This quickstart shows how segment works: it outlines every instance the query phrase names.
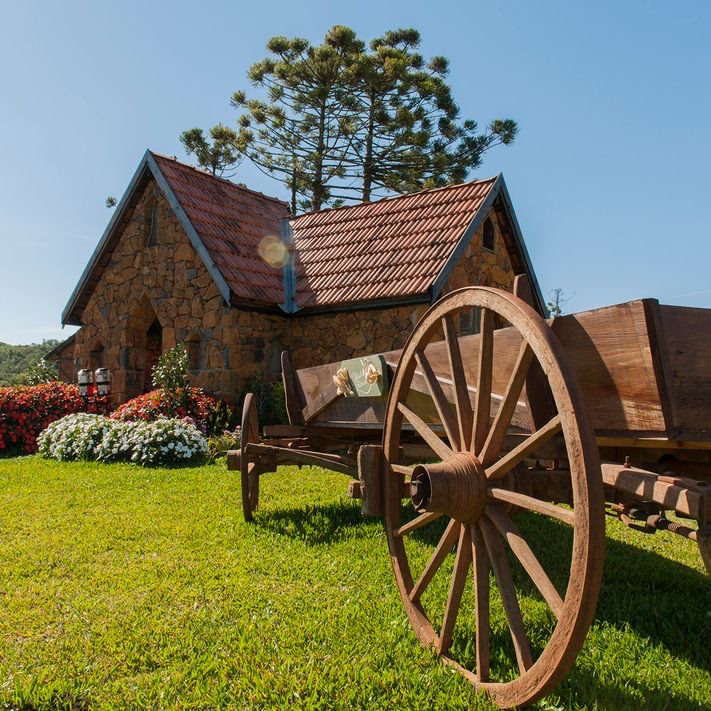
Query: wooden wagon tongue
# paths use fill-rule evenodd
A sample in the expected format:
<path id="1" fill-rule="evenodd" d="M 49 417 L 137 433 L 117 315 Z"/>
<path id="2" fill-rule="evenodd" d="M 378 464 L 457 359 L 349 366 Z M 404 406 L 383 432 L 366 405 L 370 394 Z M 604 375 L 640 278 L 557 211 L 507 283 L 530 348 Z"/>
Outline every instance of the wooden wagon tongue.
<path id="1" fill-rule="evenodd" d="M 445 514 L 463 522 L 472 522 L 478 520 L 484 511 L 486 496 L 486 478 L 483 465 L 473 454 L 466 452 L 459 452 L 442 462 L 430 464 L 420 464 L 414 467 L 410 484 L 410 495 L 413 505 L 418 512 Z"/>

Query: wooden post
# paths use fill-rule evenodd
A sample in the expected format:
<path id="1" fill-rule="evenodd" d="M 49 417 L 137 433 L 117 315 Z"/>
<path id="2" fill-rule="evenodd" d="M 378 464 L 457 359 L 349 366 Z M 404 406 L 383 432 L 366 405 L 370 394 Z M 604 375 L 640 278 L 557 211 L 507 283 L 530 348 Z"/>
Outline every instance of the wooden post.
<path id="1" fill-rule="evenodd" d="M 383 481 L 384 465 L 382 446 L 378 445 L 363 445 L 358 449 L 357 463 L 362 501 L 361 508 L 363 515 L 368 516 L 382 517 L 384 512 L 383 503 Z"/>

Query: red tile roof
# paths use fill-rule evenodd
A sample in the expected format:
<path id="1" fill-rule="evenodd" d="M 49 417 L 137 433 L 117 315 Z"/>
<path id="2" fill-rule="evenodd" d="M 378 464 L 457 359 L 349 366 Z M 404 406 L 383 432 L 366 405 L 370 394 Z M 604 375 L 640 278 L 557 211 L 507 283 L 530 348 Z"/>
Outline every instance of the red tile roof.
<path id="1" fill-rule="evenodd" d="M 433 298 L 496 197 L 503 200 L 514 227 L 510 250 L 518 254 L 517 261 L 535 285 L 535 280 L 502 177 L 491 178 L 365 204 L 305 214 L 291 220 L 295 273 L 282 269 L 289 257 L 281 238 L 282 221 L 288 217 L 288 204 L 160 155 L 147 151 L 89 262 L 62 315 L 62 322 L 81 325 L 81 315 L 96 285 L 100 280 L 143 186 L 152 177 L 157 182 L 227 303 L 249 304 L 259 308 L 277 309 L 282 304 L 286 311 L 326 309 Z"/>
<path id="2" fill-rule="evenodd" d="M 265 237 L 280 237 L 281 221 L 289 216 L 288 205 L 282 201 L 237 185 L 227 180 L 218 178 L 169 158 L 152 154 L 174 195 L 205 248 L 236 299 L 274 305 L 284 303 L 283 274 L 280 266 L 271 266 L 259 255 L 260 245 Z"/>
<path id="3" fill-rule="evenodd" d="M 376 300 L 403 299 L 427 293 L 448 263 L 494 186 L 496 179 L 492 178 L 383 200 L 378 202 L 306 214 L 293 220 L 294 246 L 297 257 L 297 283 L 296 302 L 300 308 L 320 307 Z"/>

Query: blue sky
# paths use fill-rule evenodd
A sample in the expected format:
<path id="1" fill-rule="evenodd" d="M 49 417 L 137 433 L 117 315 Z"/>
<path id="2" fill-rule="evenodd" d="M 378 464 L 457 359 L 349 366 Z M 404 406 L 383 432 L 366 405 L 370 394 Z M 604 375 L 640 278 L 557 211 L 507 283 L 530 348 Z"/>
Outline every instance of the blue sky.
<path id="1" fill-rule="evenodd" d="M 268 2 L 98 1 L 0 1 L 0 341 L 20 344 L 70 336 L 74 328 L 60 328 L 61 314 L 111 215 L 103 203 L 108 195 L 121 196 L 146 148 L 190 162 L 177 138 L 183 129 L 236 121 L 228 97 L 238 88 L 249 90 L 247 67 L 267 55 L 265 44 L 271 35 L 302 36 L 317 44 L 333 24 L 346 24 L 365 41 L 397 27 L 415 27 L 422 33 L 424 56 L 445 55 L 450 61 L 450 83 L 463 116 L 484 125 L 494 117 L 513 117 L 521 126 L 514 146 L 492 149 L 472 178 L 503 172 L 544 297 L 561 288 L 564 312 L 577 311 L 643 297 L 656 297 L 662 302 L 711 308 L 709 193 L 711 154 L 711 1 L 683 0 L 677 2 L 541 0 L 420 2 L 416 0 L 348 3 L 272 0 Z M 234 179 L 268 194 L 286 198 L 283 187 L 245 162 Z"/>

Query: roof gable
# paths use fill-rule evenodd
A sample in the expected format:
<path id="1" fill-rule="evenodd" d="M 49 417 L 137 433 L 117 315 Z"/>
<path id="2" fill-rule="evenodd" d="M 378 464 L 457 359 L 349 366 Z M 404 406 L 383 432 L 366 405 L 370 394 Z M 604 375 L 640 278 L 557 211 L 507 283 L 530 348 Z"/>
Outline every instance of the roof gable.
<path id="1" fill-rule="evenodd" d="M 226 303 L 237 301 L 272 307 L 283 299 L 282 270 L 269 265 L 259 257 L 259 244 L 266 235 L 280 235 L 281 221 L 288 217 L 288 207 L 285 202 L 248 189 L 147 150 L 137 169 L 62 314 L 62 323 L 81 325 L 81 315 L 96 285 L 100 280 L 141 192 L 151 178 L 155 180 L 186 232 L 190 241 L 214 280 Z"/>
<path id="2" fill-rule="evenodd" d="M 260 245 L 266 237 L 280 237 L 281 222 L 290 215 L 286 203 L 208 174 L 169 158 L 152 154 L 159 169 L 158 180 L 162 177 L 166 184 L 164 191 L 173 198 L 168 198 L 179 217 L 181 210 L 185 216 L 183 222 L 193 243 L 217 282 L 223 280 L 236 300 L 264 305 L 277 305 L 283 300 L 283 278 L 281 268 L 269 265 L 260 255 Z M 223 294 L 227 303 L 232 302 L 228 294 Z"/>
<path id="3" fill-rule="evenodd" d="M 296 303 L 299 309 L 321 309 L 366 302 L 433 300 L 438 296 L 457 261 L 494 204 L 502 214 L 506 225 L 506 245 L 515 267 L 529 275 L 536 298 L 542 308 L 542 300 L 502 176 L 390 198 L 376 202 L 306 214 L 291 221 L 296 259 Z"/>

